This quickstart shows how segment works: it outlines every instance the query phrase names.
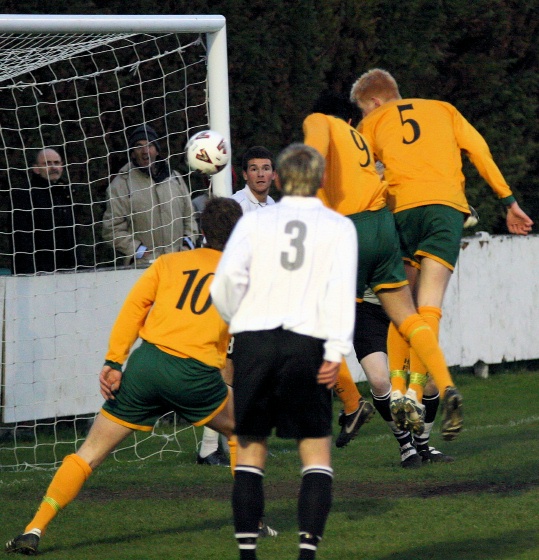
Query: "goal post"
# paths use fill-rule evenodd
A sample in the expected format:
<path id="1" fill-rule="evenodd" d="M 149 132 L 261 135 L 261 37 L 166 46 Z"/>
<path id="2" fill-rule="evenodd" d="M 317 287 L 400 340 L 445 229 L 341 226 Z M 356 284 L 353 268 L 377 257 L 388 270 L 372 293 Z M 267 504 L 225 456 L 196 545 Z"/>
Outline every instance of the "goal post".
<path id="1" fill-rule="evenodd" d="M 148 123 L 159 131 L 159 142 L 173 170 L 177 170 L 189 188 L 191 198 L 210 190 L 219 197 L 232 194 L 231 164 L 208 182 L 185 166 L 184 149 L 190 135 L 210 127 L 230 139 L 226 21 L 221 15 L 156 15 L 132 16 L 76 15 L 0 15 L 0 20 L 0 245 L 1 380 L 0 391 L 0 470 L 57 466 L 65 453 L 74 451 L 82 439 L 86 421 L 94 416 L 102 404 L 98 382 L 111 326 L 129 290 L 142 270 L 118 266 L 111 248 L 101 237 L 102 216 L 106 205 L 106 187 L 129 157 L 127 142 L 130 130 Z M 17 185 L 11 179 L 15 175 L 29 180 L 34 176 L 32 155 L 36 149 L 54 146 L 62 150 L 65 180 L 72 192 L 77 265 L 75 271 L 54 270 L 43 274 L 19 274 L 11 269 L 13 229 L 12 194 Z M 195 429 L 167 414 L 151 435 L 137 435 L 114 454 L 118 460 L 135 460 L 166 452 L 193 451 L 198 442 Z M 47 235 L 36 227 L 31 235 Z"/>

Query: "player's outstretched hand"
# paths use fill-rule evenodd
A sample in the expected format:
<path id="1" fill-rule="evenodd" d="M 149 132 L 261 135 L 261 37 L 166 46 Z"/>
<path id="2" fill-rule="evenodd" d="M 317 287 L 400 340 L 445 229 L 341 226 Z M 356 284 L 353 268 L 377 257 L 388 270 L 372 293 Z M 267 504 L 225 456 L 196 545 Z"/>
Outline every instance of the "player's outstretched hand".
<path id="1" fill-rule="evenodd" d="M 331 362 L 324 360 L 318 374 L 317 379 L 318 384 L 324 384 L 328 389 L 332 389 L 336 384 L 341 363 L 339 362 Z"/>
<path id="2" fill-rule="evenodd" d="M 534 223 L 519 206 L 518 203 L 515 202 L 508 207 L 506 222 L 508 230 L 511 233 L 521 235 L 527 235 L 531 231 L 533 223 Z"/>
<path id="3" fill-rule="evenodd" d="M 122 372 L 105 365 L 102 369 L 100 373 L 99 379 L 100 385 L 100 391 L 103 397 L 107 400 L 114 400 L 115 398 L 114 393 L 119 389 L 121 382 Z"/>

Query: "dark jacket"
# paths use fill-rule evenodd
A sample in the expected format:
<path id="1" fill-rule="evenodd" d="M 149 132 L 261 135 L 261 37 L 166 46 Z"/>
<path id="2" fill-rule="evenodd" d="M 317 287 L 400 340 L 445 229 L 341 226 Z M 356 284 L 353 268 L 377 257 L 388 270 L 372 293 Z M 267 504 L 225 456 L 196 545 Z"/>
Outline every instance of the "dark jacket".
<path id="1" fill-rule="evenodd" d="M 75 242 L 75 223 L 73 203 L 70 186 L 60 181 L 56 184 L 52 184 L 32 172 L 29 188 L 27 175 L 22 175 L 11 182 L 13 241 L 13 274 L 31 274 L 41 272 L 52 272 L 60 270 L 73 270 L 76 265 Z"/>

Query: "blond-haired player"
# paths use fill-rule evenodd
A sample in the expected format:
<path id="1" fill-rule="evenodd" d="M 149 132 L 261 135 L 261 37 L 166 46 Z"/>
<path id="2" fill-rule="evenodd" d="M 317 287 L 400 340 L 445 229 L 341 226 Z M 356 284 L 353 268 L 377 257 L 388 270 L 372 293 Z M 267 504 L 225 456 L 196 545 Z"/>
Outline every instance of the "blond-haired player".
<path id="1" fill-rule="evenodd" d="M 268 451 L 267 438 L 275 427 L 277 437 L 296 439 L 302 465 L 302 480 L 298 500 L 299 560 L 313 560 L 330 511 L 333 473 L 331 466 L 332 392 L 342 358 L 352 350 L 357 246 L 357 239 L 352 223 L 324 206 L 315 196 L 323 178 L 324 160 L 316 150 L 303 144 L 294 144 L 282 151 L 277 160 L 277 185 L 281 187 L 284 196 L 278 203 L 260 212 L 250 212 L 240 220 L 227 245 L 211 288 L 214 303 L 230 327 L 230 332 L 234 337 L 234 402 L 238 451 L 233 494 L 234 525 L 241 560 L 256 560 L 258 525 L 264 506 L 263 476 Z"/>
<path id="2" fill-rule="evenodd" d="M 444 439 L 454 439 L 462 428 L 462 399 L 453 382 L 435 334 L 423 318 L 417 313 L 409 287 L 399 249 L 399 241 L 393 217 L 386 205 L 386 186 L 376 170 L 374 157 L 367 141 L 348 121 L 359 113 L 347 98 L 333 94 L 322 95 L 303 124 L 305 143 L 314 147 L 325 157 L 327 164 L 324 184 L 322 192 L 327 203 L 330 207 L 348 217 L 354 224 L 357 232 L 360 249 L 356 297 L 360 306 L 366 286 L 370 286 L 378 297 L 407 348 L 411 345 L 431 372 L 442 395 L 443 416 L 442 421 L 442 432 Z M 397 426 L 420 434 L 424 428 L 424 407 L 421 402 L 422 394 L 405 390 L 402 409 L 400 398 L 397 404 L 392 394 L 387 399 Z M 357 324 L 356 331 L 362 326 Z"/>
<path id="3" fill-rule="evenodd" d="M 415 98 L 402 99 L 395 79 L 389 72 L 376 68 L 364 73 L 352 87 L 351 98 L 361 109 L 364 117 L 358 128 L 372 148 L 376 159 L 383 163 L 388 184 L 388 204 L 394 214 L 407 275 L 419 312 L 435 333 L 438 333 L 444 295 L 459 254 L 463 223 L 470 211 L 464 188 L 465 180 L 462 169 L 462 153 L 466 154 L 507 210 L 507 228 L 511 233 L 525 235 L 531 231 L 533 222 L 520 208 L 502 174 L 493 160 L 486 141 L 453 105 L 443 101 Z M 401 402 L 407 386 L 407 371 L 409 366 L 409 386 L 420 396 L 427 381 L 427 372 L 433 374 L 402 341 L 402 336 L 390 325 L 388 345 L 394 402 Z"/>

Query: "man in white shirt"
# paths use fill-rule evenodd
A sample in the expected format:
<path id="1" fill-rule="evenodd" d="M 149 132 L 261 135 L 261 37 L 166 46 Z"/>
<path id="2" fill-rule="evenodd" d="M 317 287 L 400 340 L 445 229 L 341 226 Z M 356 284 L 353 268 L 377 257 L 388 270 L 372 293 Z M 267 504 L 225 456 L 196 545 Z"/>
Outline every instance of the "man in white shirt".
<path id="1" fill-rule="evenodd" d="M 244 188 L 234 194 L 231 198 L 237 201 L 240 205 L 244 214 L 275 204 L 274 199 L 268 194 L 275 176 L 275 165 L 273 153 L 262 146 L 253 146 L 245 151 L 242 157 L 242 173 L 246 184 Z M 219 433 L 205 426 L 199 452 L 197 456 L 197 464 L 203 465 L 230 466 L 225 454 L 219 447 Z M 225 372 L 226 379 L 232 380 L 233 376 L 232 351 L 234 340 L 232 339 Z M 265 525 L 262 533 L 270 531 L 269 536 L 275 536 L 272 529 Z"/>
<path id="2" fill-rule="evenodd" d="M 241 205 L 244 214 L 276 203 L 269 194 L 270 189 L 275 176 L 275 167 L 273 154 L 268 150 L 261 146 L 253 146 L 246 151 L 242 157 L 242 174 L 246 184 L 244 188 L 231 196 Z"/>
<path id="3" fill-rule="evenodd" d="M 246 184 L 244 188 L 234 194 L 231 198 L 237 201 L 240 205 L 244 214 L 275 204 L 275 200 L 268 194 L 275 176 L 275 165 L 273 153 L 262 146 L 253 146 L 245 151 L 242 157 L 242 173 Z M 197 456 L 197 464 L 202 465 L 229 466 L 228 459 L 219 446 L 219 433 L 205 426 L 199 452 Z M 225 379 L 231 380 L 233 376 L 232 351 L 229 352 L 225 373 Z M 275 536 L 272 529 L 265 525 L 262 534 L 270 530 L 269 536 Z M 234 342 L 232 338 L 230 349 L 232 349 Z"/>
<path id="4" fill-rule="evenodd" d="M 326 162 L 316 150 L 303 144 L 292 144 L 278 157 L 276 183 L 284 195 L 281 201 L 261 212 L 248 212 L 238 223 L 225 249 L 211 287 L 212 300 L 234 336 L 234 391 L 236 431 L 239 441 L 232 502 L 236 536 L 240 552 L 240 560 L 256 560 L 258 525 L 264 506 L 263 480 L 268 438 L 274 427 L 278 437 L 296 439 L 303 468 L 298 507 L 300 560 L 314 560 L 318 543 L 321 539 L 331 505 L 332 470 L 331 465 L 332 403 L 331 390 L 335 383 L 342 358 L 351 351 L 354 325 L 357 260 L 357 235 L 350 220 L 325 207 L 315 195 L 322 182 Z"/>

